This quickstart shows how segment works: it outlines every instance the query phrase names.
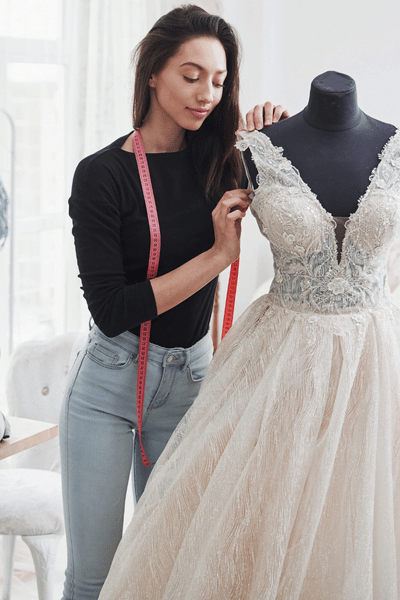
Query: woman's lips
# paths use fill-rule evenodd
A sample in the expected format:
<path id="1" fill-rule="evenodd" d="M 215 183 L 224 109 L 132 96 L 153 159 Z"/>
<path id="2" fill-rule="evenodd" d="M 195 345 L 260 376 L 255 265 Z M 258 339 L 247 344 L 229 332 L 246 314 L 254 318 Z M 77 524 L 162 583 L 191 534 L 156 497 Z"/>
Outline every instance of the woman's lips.
<path id="1" fill-rule="evenodd" d="M 203 109 L 195 109 L 187 107 L 187 108 L 191 113 L 191 114 L 197 118 L 203 118 L 207 115 L 208 111 L 209 110 Z"/>

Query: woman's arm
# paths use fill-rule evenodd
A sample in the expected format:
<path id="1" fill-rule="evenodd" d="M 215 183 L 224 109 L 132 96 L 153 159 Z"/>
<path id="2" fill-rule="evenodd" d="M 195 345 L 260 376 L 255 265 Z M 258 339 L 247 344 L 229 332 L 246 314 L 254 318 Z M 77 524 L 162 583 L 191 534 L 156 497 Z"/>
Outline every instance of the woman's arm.
<path id="1" fill-rule="evenodd" d="M 226 192 L 212 213 L 215 237 L 215 243 L 211 248 L 169 273 L 151 280 L 152 287 L 157 306 L 157 312 L 160 314 L 179 304 L 203 287 L 238 258 L 240 251 L 241 220 L 245 215 L 247 209 L 250 204 L 249 195 L 251 190 L 238 190 Z"/>

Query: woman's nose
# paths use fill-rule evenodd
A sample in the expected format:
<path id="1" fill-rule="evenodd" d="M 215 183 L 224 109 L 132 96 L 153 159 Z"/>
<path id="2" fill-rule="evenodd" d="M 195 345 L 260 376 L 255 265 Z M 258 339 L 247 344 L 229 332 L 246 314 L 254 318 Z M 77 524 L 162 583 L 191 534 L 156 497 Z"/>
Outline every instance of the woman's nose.
<path id="1" fill-rule="evenodd" d="M 213 98 L 213 87 L 212 82 L 204 82 L 204 83 L 199 91 L 198 96 L 198 100 L 204 103 L 208 103 L 212 102 Z"/>

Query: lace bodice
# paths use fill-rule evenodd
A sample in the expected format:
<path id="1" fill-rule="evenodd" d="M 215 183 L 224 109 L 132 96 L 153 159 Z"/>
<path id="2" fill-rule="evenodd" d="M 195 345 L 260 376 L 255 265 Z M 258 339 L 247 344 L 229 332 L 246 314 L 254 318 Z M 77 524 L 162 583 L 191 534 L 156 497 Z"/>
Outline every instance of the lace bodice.
<path id="1" fill-rule="evenodd" d="M 269 240 L 274 260 L 274 277 L 269 294 L 273 303 L 295 310 L 328 314 L 357 311 L 384 303 L 390 294 L 387 283 L 386 266 L 390 247 L 400 228 L 400 129 L 385 146 L 379 157 L 380 161 L 370 176 L 370 183 L 364 195 L 360 198 L 357 210 L 347 219 L 341 254 L 339 256 L 335 231 L 336 223 L 332 215 L 325 210 L 315 195 L 301 178 L 297 169 L 282 155 L 283 149 L 274 146 L 267 136 L 259 132 L 240 132 L 237 147 L 243 151 L 249 147 L 258 172 L 257 187 L 251 208 L 263 235 Z"/>

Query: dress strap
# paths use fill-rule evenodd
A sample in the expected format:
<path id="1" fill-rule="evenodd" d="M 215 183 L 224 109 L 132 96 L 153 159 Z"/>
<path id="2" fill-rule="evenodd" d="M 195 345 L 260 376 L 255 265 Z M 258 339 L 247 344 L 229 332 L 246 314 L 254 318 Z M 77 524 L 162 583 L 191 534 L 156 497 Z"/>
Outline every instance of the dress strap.
<path id="1" fill-rule="evenodd" d="M 284 185 L 292 185 L 298 187 L 301 183 L 295 169 L 287 159 L 283 155 L 283 148 L 274 146 L 268 136 L 258 131 L 249 132 L 245 131 L 241 131 L 237 133 L 238 140 L 235 146 L 243 153 L 247 149 L 251 150 L 252 159 L 256 166 L 258 174 L 257 181 L 258 186 L 270 185 L 277 182 L 284 183 Z"/>
<path id="2" fill-rule="evenodd" d="M 400 129 L 397 129 L 394 135 L 389 138 L 379 155 L 380 161 L 377 166 L 372 172 L 370 178 L 371 183 L 370 187 L 384 189 L 388 191 L 392 189 L 397 193 L 400 182 Z"/>

